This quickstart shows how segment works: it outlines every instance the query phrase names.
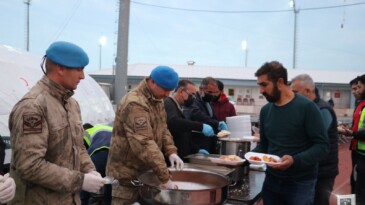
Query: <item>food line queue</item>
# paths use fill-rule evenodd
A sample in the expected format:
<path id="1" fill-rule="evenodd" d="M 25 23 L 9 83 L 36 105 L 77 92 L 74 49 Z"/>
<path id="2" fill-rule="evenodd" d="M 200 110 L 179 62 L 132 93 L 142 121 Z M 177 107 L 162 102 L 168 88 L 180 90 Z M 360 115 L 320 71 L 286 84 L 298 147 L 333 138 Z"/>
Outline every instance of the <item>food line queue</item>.
<path id="1" fill-rule="evenodd" d="M 9 126 L 13 148 L 10 174 L 11 178 L 3 176 L 11 181 L 15 178 L 15 183 L 2 183 L 8 187 L 5 192 L 8 197 L 1 202 L 12 200 L 8 204 L 53 204 L 61 201 L 66 204 L 80 204 L 79 192 L 83 190 L 89 192 L 98 192 L 104 185 L 105 181 L 95 168 L 83 144 L 84 131 L 79 106 L 75 100 L 71 97 L 79 82 L 84 78 L 83 69 L 88 63 L 88 56 L 81 48 L 74 44 L 66 42 L 55 42 L 46 50 L 44 77 L 14 107 L 9 120 Z M 294 195 L 303 197 L 302 204 L 311 204 L 313 200 L 320 156 L 325 156 L 328 151 L 328 137 L 320 112 L 313 102 L 292 91 L 288 84 L 286 69 L 278 62 L 270 62 L 264 64 L 255 74 L 261 92 L 269 102 L 260 112 L 260 126 L 261 142 L 255 151 L 280 155 L 282 163 L 268 168 L 262 194 L 265 204 L 292 204 L 287 195 L 289 191 L 298 190 Z M 165 66 L 158 66 L 151 72 L 150 76 L 144 79 L 137 88 L 126 95 L 119 104 L 116 115 L 106 170 L 106 175 L 119 179 L 120 185 L 112 187 L 112 204 L 129 204 L 138 201 L 138 192 L 127 183 L 148 169 L 152 169 L 160 179 L 162 189 L 177 189 L 167 169 L 165 159 L 179 170 L 183 168 L 182 156 L 178 156 L 178 151 L 169 130 L 163 99 L 170 96 L 170 92 L 178 87 L 179 76 L 172 68 Z M 203 134 L 198 142 L 193 136 L 193 143 L 198 146 L 198 153 L 215 153 L 216 137 L 211 134 L 228 129 L 226 122 L 216 120 L 215 115 L 210 103 L 222 95 L 218 88 L 218 83 L 215 79 L 205 78 L 199 88 L 199 91 L 195 93 L 183 86 L 178 97 L 184 107 L 189 99 L 194 98 L 194 103 L 184 109 L 184 118 L 202 123 L 199 128 L 194 128 Z M 354 151 L 361 153 L 363 132 L 362 109 L 354 121 L 359 123 L 356 129 L 345 131 L 355 136 Z M 286 124 L 279 113 L 291 110 L 295 124 L 291 127 L 274 126 L 273 123 Z M 355 190 L 358 202 L 361 203 L 364 186 L 360 183 L 356 183 Z M 284 137 L 293 136 L 301 125 L 305 127 L 296 142 Z M 287 185 L 288 191 L 278 192 L 272 185 L 277 183 Z M 354 167 L 354 171 L 363 169 L 361 156 Z M 359 92 L 362 97 L 365 89 L 359 85 Z M 291 145 L 289 150 L 282 149 L 284 145 Z M 283 134 L 277 127 L 290 132 Z M 357 82 L 364 84 L 362 75 Z M 357 172 L 358 181 L 363 176 Z M 291 183 L 300 180 L 303 184 Z M 3 193 L 0 186 L 0 200 Z M 311 118 L 305 115 L 311 112 Z M 305 112 L 301 115 L 298 110 Z M 276 132 L 278 136 L 271 136 Z"/>

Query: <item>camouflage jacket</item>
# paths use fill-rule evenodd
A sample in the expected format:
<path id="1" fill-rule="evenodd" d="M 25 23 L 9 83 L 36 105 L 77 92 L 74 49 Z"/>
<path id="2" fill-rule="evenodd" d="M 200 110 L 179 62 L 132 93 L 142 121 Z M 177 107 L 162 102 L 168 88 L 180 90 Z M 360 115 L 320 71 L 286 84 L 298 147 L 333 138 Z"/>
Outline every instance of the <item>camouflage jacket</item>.
<path id="1" fill-rule="evenodd" d="M 166 120 L 166 113 L 164 107 L 163 100 L 155 99 L 148 88 L 146 78 L 137 87 L 122 98 L 117 110 L 113 128 L 113 132 L 107 166 L 107 175 L 127 181 L 136 178 L 142 173 L 147 170 L 152 169 L 158 178 L 162 183 L 166 183 L 171 178 L 163 155 L 168 156 L 173 153 L 177 153 L 177 149 L 174 145 L 172 137 L 167 127 Z M 113 192 L 114 197 L 119 195 Z"/>
<path id="2" fill-rule="evenodd" d="M 44 76 L 14 107 L 9 118 L 9 127 L 11 135 L 12 153 L 10 172 L 17 185 L 15 197 L 10 204 L 48 204 L 52 205 L 59 204 L 80 204 L 79 192 L 82 186 L 84 175 L 82 174 L 96 169 L 95 168 L 83 144 L 83 130 L 79 106 L 77 102 L 72 98 L 73 92 L 65 89 Z"/>

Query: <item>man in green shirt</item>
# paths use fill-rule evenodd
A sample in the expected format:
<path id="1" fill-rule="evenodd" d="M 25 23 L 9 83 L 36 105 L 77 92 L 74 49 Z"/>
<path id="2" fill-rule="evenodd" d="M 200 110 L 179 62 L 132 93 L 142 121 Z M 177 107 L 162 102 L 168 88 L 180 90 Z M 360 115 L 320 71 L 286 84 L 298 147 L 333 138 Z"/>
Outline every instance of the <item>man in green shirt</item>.
<path id="1" fill-rule="evenodd" d="M 278 62 L 274 61 L 265 63 L 255 74 L 260 89 L 260 93 L 270 102 L 260 110 L 260 144 L 252 151 L 263 153 L 272 154 L 281 157 L 281 163 L 274 165 L 269 165 L 267 169 L 262 191 L 263 201 L 265 205 L 307 205 L 312 204 L 314 196 L 314 189 L 318 171 L 318 162 L 328 153 L 329 145 L 327 136 L 321 114 L 318 108 L 313 102 L 302 96 L 294 93 L 288 85 L 287 78 L 287 70 Z"/>

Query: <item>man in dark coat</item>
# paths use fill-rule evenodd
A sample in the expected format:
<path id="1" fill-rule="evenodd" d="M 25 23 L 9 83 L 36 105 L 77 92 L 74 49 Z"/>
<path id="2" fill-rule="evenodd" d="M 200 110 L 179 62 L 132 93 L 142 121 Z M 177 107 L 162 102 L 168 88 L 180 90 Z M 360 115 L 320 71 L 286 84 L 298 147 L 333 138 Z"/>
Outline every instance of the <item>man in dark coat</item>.
<path id="1" fill-rule="evenodd" d="M 199 87 L 199 91 L 196 93 L 196 97 L 194 103 L 190 106 L 185 106 L 183 111 L 186 118 L 191 120 L 200 122 L 208 124 L 213 127 L 214 131 L 216 133 L 222 130 L 227 130 L 228 128 L 225 122 L 217 120 L 213 110 L 210 104 L 215 97 L 216 99 L 219 94 L 217 82 L 214 78 L 210 77 L 205 77 L 202 81 Z M 209 138 L 205 137 L 203 134 L 193 132 L 193 141 L 200 146 L 200 148 L 207 150 L 209 153 L 216 154 L 220 151 L 217 148 L 217 137 Z"/>
<path id="2" fill-rule="evenodd" d="M 178 85 L 173 96 L 165 98 L 164 100 L 167 117 L 167 122 L 168 128 L 172 135 L 175 145 L 178 149 L 178 156 L 185 161 L 184 157 L 188 155 L 193 154 L 199 152 L 204 154 L 205 150 L 200 150 L 199 146 L 193 143 L 192 138 L 192 132 L 198 132 L 203 133 L 206 137 L 214 136 L 214 132 L 212 127 L 210 125 L 195 121 L 192 121 L 185 118 L 182 107 L 191 105 L 194 101 L 195 95 L 195 84 L 188 80 L 180 80 Z"/>
<path id="3" fill-rule="evenodd" d="M 331 192 L 332 192 L 335 179 L 339 172 L 338 165 L 338 147 L 337 124 L 337 118 L 332 106 L 327 102 L 321 99 L 312 79 L 309 75 L 305 74 L 297 76 L 293 78 L 291 88 L 292 86 L 293 91 L 305 96 L 317 104 L 321 112 L 329 140 L 330 146 L 330 152 L 319 162 L 318 175 L 315 190 L 314 205 L 329 205 L 329 201 Z"/>

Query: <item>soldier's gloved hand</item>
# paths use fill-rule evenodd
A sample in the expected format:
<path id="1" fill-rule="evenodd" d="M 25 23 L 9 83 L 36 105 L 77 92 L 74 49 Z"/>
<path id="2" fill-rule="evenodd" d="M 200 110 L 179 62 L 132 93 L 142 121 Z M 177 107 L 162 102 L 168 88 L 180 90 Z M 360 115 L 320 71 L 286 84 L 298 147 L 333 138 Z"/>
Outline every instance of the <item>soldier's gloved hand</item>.
<path id="1" fill-rule="evenodd" d="M 177 154 L 172 154 L 169 156 L 169 160 L 171 164 L 171 167 L 175 167 L 178 170 L 182 170 L 184 166 L 184 162 L 181 159 Z M 175 165 L 176 163 L 176 167 Z"/>
<path id="2" fill-rule="evenodd" d="M 203 124 L 203 126 L 202 133 L 206 136 L 211 137 L 209 136 L 214 136 L 214 132 L 213 128 L 209 125 L 207 124 Z"/>
<path id="3" fill-rule="evenodd" d="M 204 154 L 205 155 L 209 155 L 209 152 L 207 150 L 203 149 L 199 149 L 198 153 Z"/>
<path id="4" fill-rule="evenodd" d="M 220 121 L 218 126 L 218 130 L 222 131 L 223 130 L 228 130 L 228 126 L 227 125 L 224 121 Z"/>
<path id="5" fill-rule="evenodd" d="M 14 180 L 9 175 L 9 173 L 8 173 L 3 176 L 0 175 L 0 180 L 1 184 L 0 185 L 0 203 L 6 203 L 13 199 L 15 194 L 16 186 Z"/>
<path id="6" fill-rule="evenodd" d="M 96 171 L 92 171 L 88 173 L 92 174 L 93 174 L 93 175 L 102 177 L 100 173 Z"/>
<path id="7" fill-rule="evenodd" d="M 170 180 L 168 180 L 168 182 L 164 184 L 161 184 L 160 187 L 162 189 L 178 189 L 178 186 L 175 184 Z"/>
<path id="8" fill-rule="evenodd" d="M 88 173 L 84 174 L 84 180 L 82 186 L 82 190 L 92 193 L 95 193 L 100 190 L 103 185 L 104 185 L 104 181 L 102 177 L 94 174 L 95 173 Z"/>

